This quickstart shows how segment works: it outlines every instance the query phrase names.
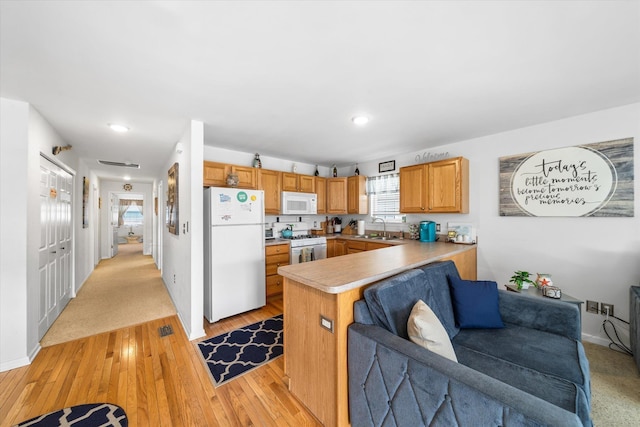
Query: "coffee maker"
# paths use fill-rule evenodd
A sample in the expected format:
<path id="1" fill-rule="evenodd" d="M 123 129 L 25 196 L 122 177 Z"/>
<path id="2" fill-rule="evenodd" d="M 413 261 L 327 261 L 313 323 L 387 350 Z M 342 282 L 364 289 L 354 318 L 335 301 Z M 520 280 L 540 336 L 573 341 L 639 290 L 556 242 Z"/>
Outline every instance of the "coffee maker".
<path id="1" fill-rule="evenodd" d="M 424 242 L 436 242 L 436 223 L 432 221 L 420 221 L 419 234 L 420 236 L 419 241 Z"/>

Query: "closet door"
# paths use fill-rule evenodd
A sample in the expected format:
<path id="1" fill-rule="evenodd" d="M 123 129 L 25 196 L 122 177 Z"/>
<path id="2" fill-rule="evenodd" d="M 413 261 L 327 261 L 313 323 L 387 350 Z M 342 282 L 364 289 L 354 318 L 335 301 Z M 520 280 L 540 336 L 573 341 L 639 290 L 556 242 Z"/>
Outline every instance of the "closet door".
<path id="1" fill-rule="evenodd" d="M 41 339 L 69 301 L 71 296 L 72 276 L 72 234 L 73 176 L 41 156 L 40 161 L 40 207 L 41 213 L 40 222 L 39 269 L 39 314 L 38 337 Z"/>

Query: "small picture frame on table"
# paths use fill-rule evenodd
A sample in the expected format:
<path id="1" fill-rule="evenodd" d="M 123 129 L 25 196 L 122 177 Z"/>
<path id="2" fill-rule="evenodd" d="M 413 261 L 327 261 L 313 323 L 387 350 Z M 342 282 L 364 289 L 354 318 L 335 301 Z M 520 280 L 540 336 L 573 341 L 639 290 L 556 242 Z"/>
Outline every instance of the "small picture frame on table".
<path id="1" fill-rule="evenodd" d="M 379 173 L 395 171 L 395 160 L 390 160 L 392 161 L 388 161 L 379 163 Z"/>

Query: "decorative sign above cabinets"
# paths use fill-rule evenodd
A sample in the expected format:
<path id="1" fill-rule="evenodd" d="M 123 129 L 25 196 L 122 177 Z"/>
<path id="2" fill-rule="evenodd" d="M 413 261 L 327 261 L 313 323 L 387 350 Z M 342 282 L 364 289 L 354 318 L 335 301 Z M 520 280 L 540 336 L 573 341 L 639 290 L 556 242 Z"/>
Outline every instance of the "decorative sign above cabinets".
<path id="1" fill-rule="evenodd" d="M 634 171 L 633 138 L 549 150 L 500 158 L 500 216 L 574 217 L 585 216 L 597 216 L 634 217 Z"/>

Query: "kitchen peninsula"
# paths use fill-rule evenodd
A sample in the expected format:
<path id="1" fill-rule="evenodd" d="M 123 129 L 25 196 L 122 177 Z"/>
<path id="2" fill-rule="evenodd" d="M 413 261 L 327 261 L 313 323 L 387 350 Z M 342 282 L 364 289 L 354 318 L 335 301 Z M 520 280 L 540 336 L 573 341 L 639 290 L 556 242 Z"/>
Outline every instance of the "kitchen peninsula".
<path id="1" fill-rule="evenodd" d="M 284 277 L 284 341 L 285 373 L 291 392 L 326 426 L 348 426 L 347 328 L 353 321 L 353 303 L 362 298 L 364 289 L 373 283 L 407 270 L 441 260 L 453 260 L 464 279 L 476 280 L 476 245 L 459 245 L 451 243 L 421 243 L 417 241 L 405 241 L 391 247 L 305 263 L 280 267 L 277 272 Z"/>

